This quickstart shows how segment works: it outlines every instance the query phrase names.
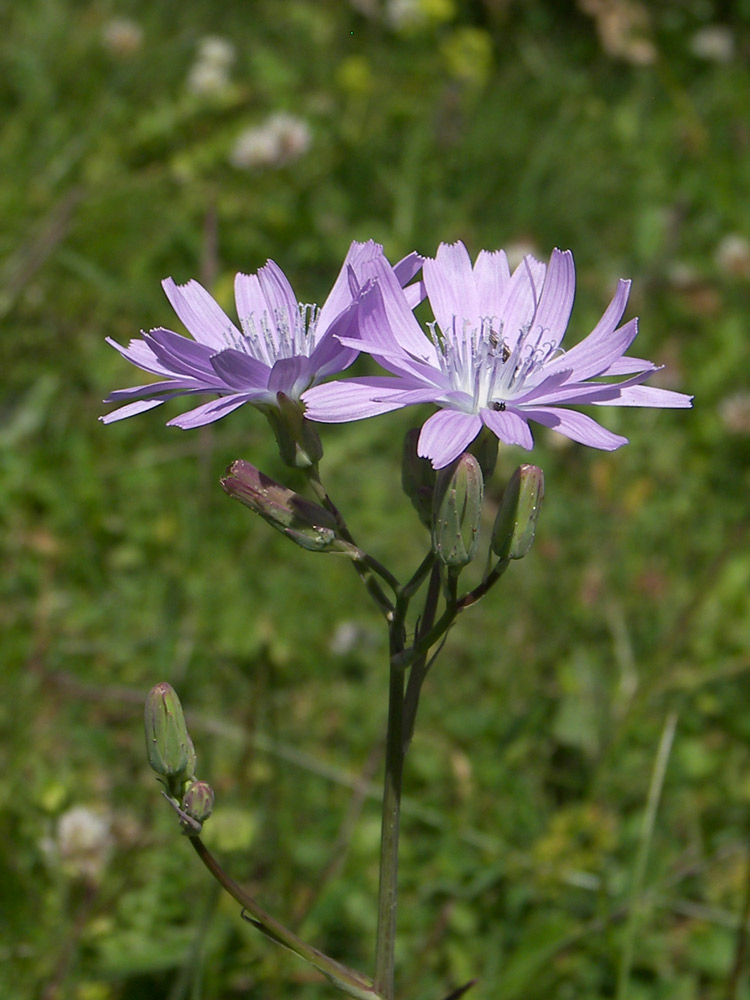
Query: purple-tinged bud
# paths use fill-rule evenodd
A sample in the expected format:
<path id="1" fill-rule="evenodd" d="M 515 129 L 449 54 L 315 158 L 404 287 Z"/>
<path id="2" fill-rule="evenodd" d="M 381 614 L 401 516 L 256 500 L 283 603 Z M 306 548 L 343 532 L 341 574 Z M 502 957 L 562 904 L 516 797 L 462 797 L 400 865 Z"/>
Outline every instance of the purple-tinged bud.
<path id="1" fill-rule="evenodd" d="M 174 689 L 165 681 L 153 687 L 147 696 L 144 715 L 147 753 L 150 766 L 158 774 L 170 791 L 177 789 L 180 785 L 194 777 L 196 761 L 195 751 L 187 729 L 180 701 Z"/>
<path id="2" fill-rule="evenodd" d="M 212 788 L 207 782 L 199 780 L 190 785 L 183 798 L 181 807 L 183 812 L 192 820 L 201 825 L 209 818 L 213 810 L 214 800 L 214 792 Z M 191 826 L 188 832 L 195 832 L 195 828 Z"/>
<path id="3" fill-rule="evenodd" d="M 338 538 L 336 519 L 332 513 L 275 481 L 244 460 L 237 460 L 231 464 L 220 483 L 228 495 L 240 501 L 301 547 L 311 551 L 345 552 L 351 554 L 356 549 L 348 543 Z"/>
<path id="4" fill-rule="evenodd" d="M 268 419 L 275 434 L 281 458 L 290 467 L 303 469 L 315 466 L 323 455 L 323 451 L 319 436 L 315 427 L 310 421 L 304 418 L 304 409 L 300 403 L 280 391 L 277 395 L 277 407 L 264 408 Z"/>
<path id="5" fill-rule="evenodd" d="M 432 511 L 436 474 L 429 459 L 419 457 L 417 451 L 417 444 L 420 433 L 420 428 L 412 428 L 405 434 L 402 461 L 402 487 L 404 492 L 411 501 L 418 514 L 421 523 L 430 530 L 432 522 Z"/>
<path id="6" fill-rule="evenodd" d="M 494 524 L 491 540 L 491 551 L 502 559 L 521 559 L 527 554 L 534 540 L 537 519 L 544 494 L 544 477 L 541 469 L 533 465 L 523 464 L 516 469 L 507 486 Z"/>
<path id="7" fill-rule="evenodd" d="M 472 454 L 464 453 L 454 463 L 438 472 L 433 503 L 432 534 L 432 547 L 438 559 L 447 567 L 460 568 L 471 562 L 477 551 L 484 487 L 480 464 Z"/>

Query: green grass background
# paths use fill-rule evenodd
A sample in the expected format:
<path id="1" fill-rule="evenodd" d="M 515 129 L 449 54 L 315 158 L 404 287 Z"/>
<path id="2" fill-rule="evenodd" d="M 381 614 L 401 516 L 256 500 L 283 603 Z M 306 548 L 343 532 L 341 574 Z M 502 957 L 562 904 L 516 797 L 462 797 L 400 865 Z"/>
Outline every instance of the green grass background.
<path id="1" fill-rule="evenodd" d="M 733 978 L 748 885 L 750 749 L 748 494 L 748 268 L 725 268 L 715 254 L 726 234 L 750 235 L 750 3 L 680 0 L 645 5 L 654 60 L 643 66 L 605 52 L 594 19 L 575 4 L 541 0 L 424 0 L 425 21 L 408 29 L 388 23 L 380 4 L 338 0 L 33 1 L 0 4 L 0 473 L 2 676 L 0 707 L 0 980 L 8 1000 L 154 1000 L 329 997 L 333 990 L 242 922 L 235 904 L 217 895 L 165 807 L 142 751 L 141 702 L 152 683 L 168 679 L 183 696 L 204 776 L 218 793 L 205 838 L 233 874 L 280 916 L 293 915 L 312 942 L 350 963 L 370 969 L 377 883 L 379 743 L 384 726 L 387 679 L 384 629 L 345 561 L 300 552 L 223 494 L 217 481 L 228 461 L 243 457 L 289 483 L 262 417 L 247 408 L 200 432 L 164 427 L 178 403 L 106 428 L 96 421 L 109 390 L 140 378 L 103 340 L 176 323 L 158 281 L 201 277 L 229 310 L 233 273 L 277 260 L 303 300 L 322 300 L 352 239 L 379 239 L 392 259 L 461 237 L 472 251 L 529 241 L 544 258 L 555 245 L 574 249 L 579 279 L 570 342 L 591 330 L 621 276 L 635 279 L 629 314 L 642 318 L 636 353 L 665 364 L 659 383 L 696 394 L 694 411 L 597 411 L 632 443 L 607 455 L 538 434 L 533 460 L 546 471 L 547 495 L 535 548 L 454 630 L 426 688 L 406 774 L 398 983 L 403 1000 L 434 1000 L 476 976 L 475 1000 L 712 1000 L 750 997 L 746 974 Z M 427 541 L 398 485 L 401 435 L 429 410 L 323 429 L 325 480 L 362 544 L 404 577 L 418 564 Z M 312 129 L 312 148 L 295 162 L 261 170 L 237 170 L 227 159 L 239 132 L 281 109 L 303 117 Z M 101 812 L 112 825 L 112 856 L 97 878 L 84 879 L 54 853 L 58 818 L 80 804 Z M 218 34 L 237 49 L 228 85 L 216 94 L 191 94 L 185 83 L 203 37 Z M 690 45 L 696 30 L 718 22 L 730 29 L 735 53 L 727 63 L 697 58 Z M 661 740 L 675 729 L 652 830 L 642 833 L 648 792 Z M 125 16 L 141 29 L 141 45 L 120 53 L 102 41 L 108 24 Z M 504 448 L 489 494 L 490 508 L 523 452 Z M 745 427 L 726 422 L 726 401 L 744 392 Z M 352 648 L 336 653 L 330 637 L 356 622 Z M 646 865 L 641 894 L 632 894 L 639 856 Z M 631 973 L 616 986 L 630 946 Z"/>

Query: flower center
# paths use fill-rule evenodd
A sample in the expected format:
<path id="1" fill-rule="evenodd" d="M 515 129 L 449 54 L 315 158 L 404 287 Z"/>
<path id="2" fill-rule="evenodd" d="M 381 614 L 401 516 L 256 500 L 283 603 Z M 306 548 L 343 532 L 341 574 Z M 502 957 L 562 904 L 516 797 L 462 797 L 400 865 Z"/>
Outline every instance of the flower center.
<path id="1" fill-rule="evenodd" d="M 484 407 L 503 411 L 507 403 L 538 382 L 544 366 L 558 351 L 557 344 L 543 339 L 546 331 L 542 328 L 525 327 L 513 338 L 504 337 L 502 321 L 492 317 L 483 318 L 478 327 L 467 321 L 460 323 L 454 316 L 451 328 L 438 332 L 436 323 L 429 324 L 431 336 L 436 349 L 440 367 L 450 384 L 451 391 L 465 395 L 466 412 L 477 412 Z"/>
<path id="2" fill-rule="evenodd" d="M 315 346 L 317 321 L 319 311 L 317 305 L 298 303 L 297 312 L 291 315 L 285 310 L 276 310 L 272 321 L 266 310 L 259 318 L 255 313 L 241 319 L 242 335 L 240 342 L 231 345 L 272 367 L 277 360 L 299 356 L 310 356 Z"/>

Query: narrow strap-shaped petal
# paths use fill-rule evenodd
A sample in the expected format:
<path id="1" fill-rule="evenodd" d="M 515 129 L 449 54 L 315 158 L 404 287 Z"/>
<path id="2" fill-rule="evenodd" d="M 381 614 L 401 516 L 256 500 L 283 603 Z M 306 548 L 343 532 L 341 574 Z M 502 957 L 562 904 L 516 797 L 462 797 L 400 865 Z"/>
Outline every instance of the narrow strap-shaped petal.
<path id="1" fill-rule="evenodd" d="M 556 346 L 560 343 L 568 325 L 573 305 L 575 290 L 575 271 L 572 252 L 555 249 L 552 253 L 547 270 L 538 307 L 532 322 L 532 337 L 538 336 L 537 345 L 547 344 Z"/>
<path id="2" fill-rule="evenodd" d="M 273 333 L 279 324 L 286 324 L 290 330 L 294 330 L 296 325 L 299 311 L 297 300 L 290 284 L 283 272 L 273 260 L 268 260 L 266 264 L 258 270 L 258 278 L 263 295 L 265 299 L 269 316 L 272 321 L 270 325 Z"/>
<path id="3" fill-rule="evenodd" d="M 280 392 L 294 399 L 299 398 L 301 391 L 307 388 L 312 379 L 312 374 L 309 357 L 303 356 L 295 356 L 295 357 L 279 359 L 271 370 L 268 382 L 268 389 L 274 396 Z"/>
<path id="4" fill-rule="evenodd" d="M 359 302 L 352 302 L 339 314 L 317 340 L 316 345 L 310 356 L 310 364 L 318 380 L 328 375 L 341 372 L 352 364 L 359 354 L 360 350 L 358 346 L 355 347 L 358 330 Z M 350 343 L 344 346 L 339 337 L 351 337 Z M 364 295 L 372 294 L 372 287 L 368 287 Z"/>
<path id="5" fill-rule="evenodd" d="M 361 337 L 383 345 L 387 349 L 409 355 L 429 363 L 438 364 L 434 346 L 421 329 L 413 314 L 412 309 L 390 265 L 382 255 L 361 266 L 362 280 L 373 279 L 376 285 L 375 294 L 361 304 L 359 322 Z"/>
<path id="6" fill-rule="evenodd" d="M 109 413 L 98 418 L 103 424 L 109 424 L 146 411 L 162 404 L 164 400 L 160 399 L 153 399 L 151 400 L 141 400 L 127 404 Z"/>
<path id="7" fill-rule="evenodd" d="M 423 278 L 432 310 L 439 327 L 446 337 L 454 329 L 454 321 L 460 330 L 466 321 L 470 327 L 478 326 L 481 318 L 477 286 L 469 254 L 464 244 L 460 241 L 453 244 L 440 244 L 435 258 L 425 258 L 423 265 Z"/>
<path id="8" fill-rule="evenodd" d="M 649 407 L 670 408 L 690 408 L 693 404 L 693 397 L 687 394 L 652 386 L 636 385 L 622 389 L 617 397 L 611 400 L 603 401 L 605 405 Z M 600 400 L 592 400 L 593 403 L 598 404 Z"/>
<path id="9" fill-rule="evenodd" d="M 234 288 L 237 313 L 241 325 L 246 337 L 245 343 L 248 350 L 252 350 L 253 355 L 271 367 L 275 361 L 275 357 L 265 340 L 264 327 L 275 332 L 275 318 L 268 315 L 267 302 L 257 274 L 246 274 L 241 272 L 236 274 Z M 223 347 L 232 346 L 225 343 Z"/>
<path id="10" fill-rule="evenodd" d="M 439 469 L 446 466 L 463 453 L 481 430 L 482 422 L 479 415 L 446 409 L 440 409 L 428 419 L 422 427 L 418 441 L 417 452 L 420 457 L 431 459 L 434 468 Z"/>
<path id="11" fill-rule="evenodd" d="M 306 407 L 306 416 L 314 421 L 328 423 L 347 422 L 367 418 L 401 408 L 400 396 L 403 392 L 403 387 L 399 380 L 384 376 L 373 376 L 335 381 L 312 388 L 302 395 L 302 400 Z"/>
<path id="12" fill-rule="evenodd" d="M 573 440 L 588 446 L 610 451 L 615 450 L 628 442 L 628 438 L 612 433 L 590 417 L 578 411 L 554 407 L 547 407 L 535 409 L 525 407 L 523 413 L 528 418 L 549 427 Z"/>
<path id="13" fill-rule="evenodd" d="M 481 410 L 481 417 L 484 424 L 497 435 L 500 440 L 509 445 L 518 445 L 529 451 L 533 446 L 533 438 L 525 416 L 512 408 L 508 407 L 504 410 L 500 411 L 487 408 Z"/>
<path id="14" fill-rule="evenodd" d="M 552 372 L 562 368 L 572 370 L 573 378 L 578 381 L 604 374 L 620 359 L 638 334 L 638 318 L 634 318 L 615 330 L 607 330 L 603 326 L 599 332 L 594 331 L 578 344 L 548 365 L 548 370 Z"/>
<path id="15" fill-rule="evenodd" d="M 211 357 L 210 362 L 217 376 L 229 387 L 236 390 L 259 389 L 267 389 L 271 370 L 269 366 L 241 351 L 234 349 L 227 349 Z"/>
<path id="16" fill-rule="evenodd" d="M 114 348 L 127 360 L 135 366 L 145 371 L 160 375 L 171 375 L 173 371 L 158 360 L 151 347 L 143 339 L 134 339 L 130 341 L 127 347 L 123 347 L 110 337 L 106 337 L 104 341 Z"/>
<path id="17" fill-rule="evenodd" d="M 210 359 L 214 349 L 208 345 L 199 343 L 184 336 L 163 328 L 157 328 L 144 335 L 144 339 L 155 355 L 171 372 L 180 375 L 187 375 L 202 378 L 213 376 Z"/>
<path id="18" fill-rule="evenodd" d="M 393 271 L 400 284 L 404 287 L 410 282 L 422 267 L 425 258 L 415 251 L 400 259 L 393 267 Z"/>
<path id="19" fill-rule="evenodd" d="M 478 309 L 481 318 L 500 319 L 506 287 L 510 279 L 510 270 L 505 252 L 501 250 L 491 252 L 482 250 L 479 254 L 473 269 L 477 289 Z"/>
<path id="20" fill-rule="evenodd" d="M 188 331 L 197 342 L 210 345 L 218 349 L 236 344 L 240 335 L 239 331 L 226 314 L 205 289 L 195 279 L 178 286 L 171 277 L 162 281 L 162 286 L 175 312 Z"/>
<path id="21" fill-rule="evenodd" d="M 337 318 L 352 302 L 352 294 L 348 271 L 352 269 L 360 285 L 364 284 L 367 278 L 363 276 L 363 267 L 370 261 L 384 257 L 382 245 L 371 240 L 363 243 L 354 241 L 350 246 L 338 275 L 328 295 L 319 312 L 317 326 L 319 336 L 323 335 Z"/>
<path id="22" fill-rule="evenodd" d="M 529 329 L 538 307 L 546 273 L 546 264 L 527 254 L 515 270 L 506 286 L 501 312 L 502 330 L 502 338 L 512 352 L 522 333 Z"/>
<path id="23" fill-rule="evenodd" d="M 602 374 L 619 360 L 637 335 L 637 318 L 632 319 L 617 330 L 617 325 L 621 319 L 627 303 L 631 281 L 627 280 L 620 280 L 614 296 L 601 318 L 592 331 L 581 341 L 549 364 L 551 369 L 557 366 L 574 368 L 576 376 L 579 380 Z M 626 373 L 612 371 L 608 374 Z"/>
<path id="24" fill-rule="evenodd" d="M 202 393 L 209 391 L 216 391 L 216 389 L 194 379 L 170 379 L 170 380 L 151 383 L 144 385 L 115 390 L 109 393 L 104 402 L 109 403 L 135 399 L 143 397 L 154 396 L 162 400 L 169 398 L 174 395 L 180 395 L 191 392 Z"/>
<path id="25" fill-rule="evenodd" d="M 243 393 L 241 394 L 222 397 L 201 405 L 169 421 L 167 426 L 176 426 L 185 430 L 205 425 L 220 419 L 247 402 L 252 401 L 258 398 L 257 394 Z"/>

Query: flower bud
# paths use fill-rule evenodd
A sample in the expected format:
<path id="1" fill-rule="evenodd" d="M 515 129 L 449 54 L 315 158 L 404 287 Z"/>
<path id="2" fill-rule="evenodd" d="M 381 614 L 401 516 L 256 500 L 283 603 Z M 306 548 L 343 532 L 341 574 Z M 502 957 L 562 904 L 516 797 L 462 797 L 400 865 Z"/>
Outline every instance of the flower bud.
<path id="1" fill-rule="evenodd" d="M 493 553 L 503 559 L 521 559 L 527 554 L 534 540 L 537 519 L 544 493 L 544 478 L 542 470 L 533 465 L 523 464 L 516 469 L 507 486 L 493 527 L 491 546 Z"/>
<path id="2" fill-rule="evenodd" d="M 457 568 L 467 565 L 475 556 L 479 539 L 479 531 L 484 485 L 479 462 L 470 453 L 464 453 L 454 463 L 438 472 L 433 503 L 432 544 L 438 559 L 446 566 Z"/>
<path id="3" fill-rule="evenodd" d="M 417 451 L 417 444 L 421 429 L 413 428 L 405 434 L 402 461 L 402 487 L 404 492 L 411 501 L 418 514 L 421 523 L 430 530 L 432 519 L 432 508 L 436 474 L 429 459 L 419 457 Z"/>
<path id="4" fill-rule="evenodd" d="M 229 468 L 220 483 L 228 495 L 240 501 L 301 547 L 311 551 L 334 551 L 347 552 L 354 548 L 338 538 L 336 520 L 328 510 L 278 483 L 244 460 L 237 460 Z"/>
<path id="5" fill-rule="evenodd" d="M 196 761 L 195 751 L 187 729 L 180 701 L 174 689 L 165 681 L 154 687 L 147 696 L 144 715 L 147 753 L 150 766 L 164 781 L 170 791 L 194 776 Z"/>
<path id="6" fill-rule="evenodd" d="M 193 820 L 202 825 L 211 815 L 214 802 L 214 793 L 212 788 L 206 781 L 195 781 L 189 787 L 182 800 L 182 811 Z"/>
<path id="7" fill-rule="evenodd" d="M 468 451 L 478 459 L 485 483 L 493 476 L 497 461 L 499 441 L 495 434 L 484 425 L 479 434 L 469 447 Z"/>

